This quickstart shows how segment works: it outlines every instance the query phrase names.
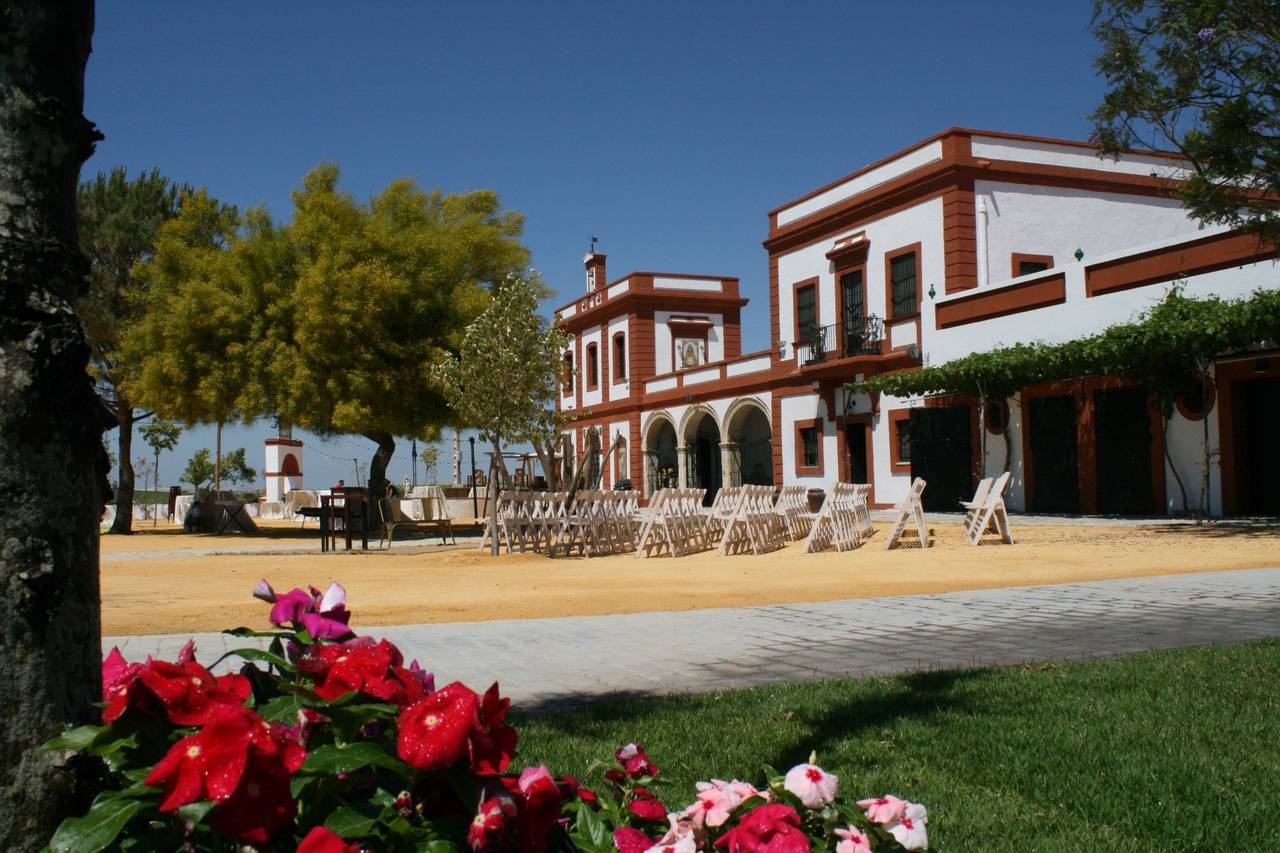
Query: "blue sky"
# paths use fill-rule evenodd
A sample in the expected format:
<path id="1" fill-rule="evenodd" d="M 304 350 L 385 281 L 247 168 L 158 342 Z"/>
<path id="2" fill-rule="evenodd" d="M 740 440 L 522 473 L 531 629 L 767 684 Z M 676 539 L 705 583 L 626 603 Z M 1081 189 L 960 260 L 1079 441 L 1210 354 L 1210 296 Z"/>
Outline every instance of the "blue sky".
<path id="1" fill-rule="evenodd" d="M 99 0 L 94 47 L 87 73 L 86 114 L 106 135 L 83 175 L 125 164 L 131 171 L 156 167 L 172 179 L 206 186 L 215 196 L 242 207 L 264 203 L 278 219 L 290 215 L 290 192 L 309 168 L 326 159 L 340 164 L 344 188 L 363 199 L 405 175 L 446 191 L 493 188 L 508 208 L 523 212 L 534 264 L 566 302 L 583 289 L 581 259 L 594 233 L 608 257 L 610 279 L 635 269 L 737 275 L 751 304 L 743 312 L 743 349 L 768 346 L 767 257 L 762 247 L 769 209 L 950 125 L 1082 139 L 1103 88 L 1091 65 L 1097 47 L 1089 31 L 1090 3 L 958 2 L 435 2 L 187 3 Z M 367 463 L 373 444 L 355 436 L 324 444 L 309 440 L 304 466 L 308 486 L 324 487 L 340 476 L 352 481 L 352 456 Z M 161 480 L 170 482 L 194 450 L 214 444 L 211 429 L 195 429 L 161 463 Z M 244 446 L 260 471 L 265 423 L 224 431 L 224 447 Z M 396 482 L 409 471 L 407 444 L 389 471 Z"/>

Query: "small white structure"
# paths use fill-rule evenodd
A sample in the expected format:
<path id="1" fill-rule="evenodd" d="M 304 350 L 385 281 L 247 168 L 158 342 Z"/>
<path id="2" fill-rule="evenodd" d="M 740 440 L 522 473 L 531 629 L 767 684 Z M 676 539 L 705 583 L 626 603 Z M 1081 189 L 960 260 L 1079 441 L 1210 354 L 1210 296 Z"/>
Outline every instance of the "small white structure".
<path id="1" fill-rule="evenodd" d="M 278 437 L 265 439 L 265 459 L 266 501 L 283 501 L 289 491 L 302 488 L 303 478 L 302 462 L 303 441 Z"/>

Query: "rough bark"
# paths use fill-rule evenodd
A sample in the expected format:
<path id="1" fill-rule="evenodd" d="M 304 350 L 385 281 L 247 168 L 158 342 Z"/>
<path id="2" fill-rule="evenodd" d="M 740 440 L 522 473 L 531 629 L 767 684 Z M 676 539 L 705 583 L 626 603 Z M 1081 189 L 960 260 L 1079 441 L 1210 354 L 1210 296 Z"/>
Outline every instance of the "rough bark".
<path id="1" fill-rule="evenodd" d="M 367 485 L 369 498 L 367 504 L 371 524 L 382 524 L 380 499 L 386 494 L 388 483 L 386 476 L 386 469 L 392 458 L 395 450 L 395 439 L 391 434 L 378 431 L 363 434 L 364 436 L 377 444 L 377 448 L 371 460 Z"/>
<path id="2" fill-rule="evenodd" d="M 6 718 L 0 729 L 0 850 L 41 849 L 62 817 L 88 805 L 74 769 L 35 749 L 65 724 L 91 721 L 101 689 L 97 526 L 107 488 L 102 433 L 107 426 L 86 371 L 90 352 L 72 304 L 87 282 L 87 263 L 77 248 L 75 196 L 80 167 L 99 135 L 82 114 L 84 73 L 93 27 L 92 0 L 6 0 L 0 7 L 0 264 L 0 491 L 6 498 L 0 522 L 0 702 Z"/>
<path id="3" fill-rule="evenodd" d="M 131 534 L 134 498 L 135 494 L 135 477 L 132 465 L 132 444 L 134 419 L 134 407 L 122 397 L 118 400 L 116 416 L 119 430 L 118 443 L 118 483 L 115 491 L 116 499 L 116 513 L 110 531 L 114 534 Z"/>

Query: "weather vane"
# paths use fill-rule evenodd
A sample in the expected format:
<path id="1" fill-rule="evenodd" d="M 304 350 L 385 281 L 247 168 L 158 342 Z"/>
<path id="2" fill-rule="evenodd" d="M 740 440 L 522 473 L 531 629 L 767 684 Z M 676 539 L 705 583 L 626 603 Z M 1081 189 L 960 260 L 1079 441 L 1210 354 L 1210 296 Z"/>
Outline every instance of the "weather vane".
<path id="1" fill-rule="evenodd" d="M 594 254 L 596 250 L 596 245 L 599 239 L 597 236 L 593 235 L 591 237 L 591 242 L 590 253 Z"/>

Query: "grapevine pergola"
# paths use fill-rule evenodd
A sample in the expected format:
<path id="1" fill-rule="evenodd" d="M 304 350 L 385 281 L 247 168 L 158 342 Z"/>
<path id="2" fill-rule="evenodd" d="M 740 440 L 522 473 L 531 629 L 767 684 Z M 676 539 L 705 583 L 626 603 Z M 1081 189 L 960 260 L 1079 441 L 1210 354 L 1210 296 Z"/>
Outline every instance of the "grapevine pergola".
<path id="1" fill-rule="evenodd" d="M 878 375 L 844 386 L 851 393 L 884 393 L 899 397 L 958 393 L 975 399 L 978 404 L 982 461 L 986 456 L 985 412 L 988 402 L 1006 400 L 1026 386 L 1098 375 L 1126 378 L 1143 385 L 1155 398 L 1162 414 L 1162 428 L 1167 429 L 1177 395 L 1200 386 L 1202 398 L 1208 401 L 1212 362 L 1224 356 L 1275 347 L 1280 340 L 1280 289 L 1260 290 L 1238 299 L 1188 297 L 1181 284 L 1173 286 L 1162 301 L 1130 322 L 1110 326 L 1098 334 L 1058 344 L 1038 342 L 1005 346 L 919 369 Z M 1203 424 L 1201 486 L 1196 515 L 1200 518 L 1207 509 L 1210 452 L 1207 417 Z M 1183 496 L 1183 507 L 1188 507 L 1185 488 L 1173 464 L 1165 441 L 1165 453 Z M 1010 463 L 1009 433 L 1006 429 L 1005 469 Z"/>

